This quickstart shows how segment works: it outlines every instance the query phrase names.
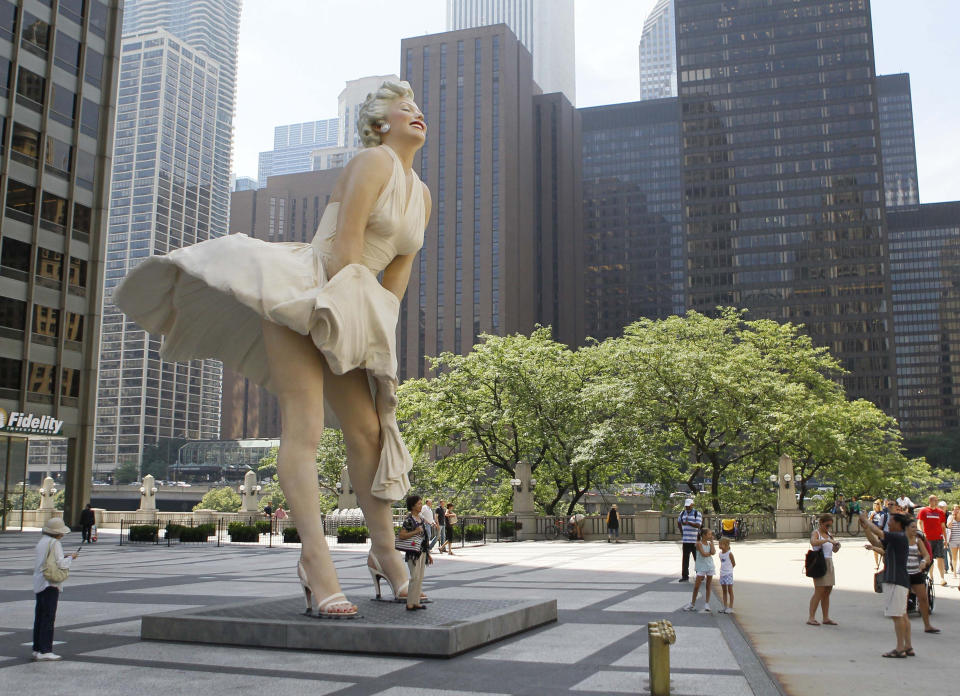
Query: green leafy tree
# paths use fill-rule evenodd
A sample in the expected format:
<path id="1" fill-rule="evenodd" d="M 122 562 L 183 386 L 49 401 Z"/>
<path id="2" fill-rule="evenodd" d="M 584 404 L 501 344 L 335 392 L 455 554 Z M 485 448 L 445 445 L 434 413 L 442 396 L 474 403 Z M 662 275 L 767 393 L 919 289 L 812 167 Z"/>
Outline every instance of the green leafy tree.
<path id="1" fill-rule="evenodd" d="M 125 484 L 135 482 L 139 480 L 139 469 L 136 462 L 128 461 L 118 465 L 114 471 L 114 481 L 118 484 Z"/>
<path id="2" fill-rule="evenodd" d="M 743 484 L 764 499 L 765 479 L 775 468 L 776 454 L 797 410 L 808 396 L 835 394 L 840 388 L 828 378 L 841 370 L 825 349 L 814 347 L 798 326 L 765 320 L 744 321 L 743 312 L 726 308 L 715 319 L 693 312 L 659 321 L 642 320 L 626 328 L 623 337 L 606 342 L 606 374 L 598 383 L 601 398 L 616 404 L 603 430 L 620 449 L 642 441 L 640 448 L 652 453 L 650 463 L 661 466 L 661 481 L 682 472 L 691 491 L 701 475 L 710 480 L 709 501 L 715 513 L 723 510 L 721 491 L 725 481 Z M 662 467 L 668 459 L 675 464 Z"/>
<path id="3" fill-rule="evenodd" d="M 143 476 L 150 474 L 159 480 L 167 480 L 169 468 L 176 464 L 179 450 L 188 440 L 181 438 L 162 437 L 155 443 L 145 444 L 142 452 L 141 459 L 140 471 Z"/>
<path id="4" fill-rule="evenodd" d="M 11 490 L 8 495 L 6 511 L 9 512 L 13 510 L 33 510 L 38 509 L 41 498 L 39 491 L 27 487 L 25 495 L 21 486 Z"/>
<path id="5" fill-rule="evenodd" d="M 206 493 L 198 504 L 194 506 L 193 510 L 214 510 L 222 512 L 235 512 L 239 511 L 242 502 L 239 494 L 233 489 L 229 487 L 220 487 L 222 488 L 211 489 Z"/>
<path id="6" fill-rule="evenodd" d="M 336 486 L 340 479 L 342 469 L 346 464 L 346 451 L 342 431 L 338 429 L 326 428 L 317 449 L 316 459 L 321 509 L 326 512 L 335 509 L 337 502 L 337 491 Z M 287 506 L 286 498 L 279 484 L 276 465 L 278 450 L 275 446 L 259 461 L 257 472 L 259 480 L 270 479 L 261 492 L 261 502 L 264 506 L 268 502 L 275 508 L 279 505 Z"/>
<path id="7" fill-rule="evenodd" d="M 493 507 L 502 511 L 509 499 L 503 482 L 515 477 L 517 463 L 526 460 L 537 483 L 534 495 L 537 505 L 552 514 L 561 502 L 570 510 L 589 488 L 605 484 L 623 472 L 618 463 L 596 451 L 584 457 L 578 447 L 593 425 L 584 402 L 584 389 L 596 370 L 595 355 L 580 351 L 575 352 L 552 340 L 550 329 L 541 327 L 529 335 L 485 336 L 469 355 L 442 354 L 430 362 L 437 377 L 406 381 L 399 390 L 400 404 L 399 413 L 407 442 L 418 458 L 435 454 L 435 482 L 440 489 L 451 491 L 455 501 L 479 487 L 499 492 Z"/>

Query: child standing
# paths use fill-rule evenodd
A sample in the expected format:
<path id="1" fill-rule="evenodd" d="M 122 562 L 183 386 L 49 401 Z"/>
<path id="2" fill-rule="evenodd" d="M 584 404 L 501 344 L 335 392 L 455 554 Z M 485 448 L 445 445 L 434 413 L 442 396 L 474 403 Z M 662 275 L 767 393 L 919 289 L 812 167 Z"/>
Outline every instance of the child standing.
<path id="1" fill-rule="evenodd" d="M 710 607 L 710 597 L 713 577 L 715 570 L 713 556 L 716 552 L 713 540 L 713 532 L 709 529 L 702 529 L 696 543 L 695 564 L 696 579 L 693 590 L 691 602 L 684 607 L 683 611 L 696 611 L 696 601 L 700 586 L 705 580 L 705 603 L 703 613 L 712 613 Z"/>
<path id="2" fill-rule="evenodd" d="M 721 609 L 721 613 L 731 614 L 734 613 L 733 606 L 734 601 L 733 582 L 733 569 L 736 564 L 734 556 L 730 549 L 731 545 L 728 538 L 722 538 L 719 542 L 719 553 L 720 565 L 719 580 L 721 588 L 723 609 Z"/>

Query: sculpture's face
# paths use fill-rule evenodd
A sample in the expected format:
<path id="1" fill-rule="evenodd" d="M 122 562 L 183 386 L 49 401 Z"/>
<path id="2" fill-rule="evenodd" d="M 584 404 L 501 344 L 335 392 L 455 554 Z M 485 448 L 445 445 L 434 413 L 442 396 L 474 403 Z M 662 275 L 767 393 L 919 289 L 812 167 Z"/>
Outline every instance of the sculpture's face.
<path id="1" fill-rule="evenodd" d="M 391 103 L 386 120 L 390 127 L 389 131 L 382 136 L 383 140 L 398 138 L 405 140 L 411 139 L 421 144 L 425 141 L 427 128 L 423 113 L 414 101 L 406 98 L 400 98 Z"/>

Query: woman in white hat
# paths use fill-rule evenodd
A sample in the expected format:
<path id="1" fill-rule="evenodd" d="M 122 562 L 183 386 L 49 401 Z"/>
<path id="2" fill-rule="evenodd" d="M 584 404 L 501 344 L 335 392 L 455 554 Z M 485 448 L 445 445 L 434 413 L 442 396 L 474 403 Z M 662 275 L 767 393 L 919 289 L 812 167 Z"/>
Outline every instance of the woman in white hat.
<path id="1" fill-rule="evenodd" d="M 52 652 L 55 619 L 59 597 L 65 577 L 56 577 L 56 569 L 66 571 L 70 568 L 72 561 L 78 557 L 78 552 L 65 557 L 60 539 L 71 531 L 64 523 L 63 518 L 50 518 L 42 529 L 42 536 L 35 549 L 35 560 L 33 582 L 36 599 L 35 618 L 33 632 L 33 648 L 32 659 L 36 661 L 54 661 L 62 658 Z"/>

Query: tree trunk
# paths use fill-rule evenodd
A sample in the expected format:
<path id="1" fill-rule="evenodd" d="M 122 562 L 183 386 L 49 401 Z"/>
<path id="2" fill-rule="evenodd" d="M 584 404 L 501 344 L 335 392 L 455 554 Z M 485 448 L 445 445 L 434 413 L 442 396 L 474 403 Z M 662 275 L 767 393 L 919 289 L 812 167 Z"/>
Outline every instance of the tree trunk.
<path id="1" fill-rule="evenodd" d="M 710 459 L 712 467 L 711 488 L 711 501 L 714 512 L 718 514 L 722 512 L 719 498 L 719 481 L 721 469 L 719 461 L 717 460 L 715 456 L 711 456 Z"/>

